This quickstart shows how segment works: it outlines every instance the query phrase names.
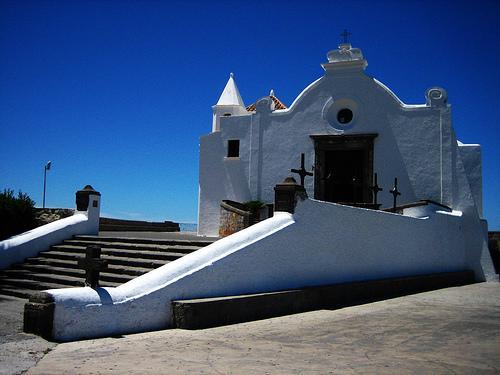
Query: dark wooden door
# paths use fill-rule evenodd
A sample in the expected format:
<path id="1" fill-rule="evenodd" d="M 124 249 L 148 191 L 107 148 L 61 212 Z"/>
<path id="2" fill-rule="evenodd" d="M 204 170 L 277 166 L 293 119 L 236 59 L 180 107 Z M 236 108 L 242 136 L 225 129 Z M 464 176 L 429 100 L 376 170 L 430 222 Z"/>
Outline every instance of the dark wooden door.
<path id="1" fill-rule="evenodd" d="M 369 188 L 372 182 L 373 168 L 373 140 L 376 136 L 374 133 L 365 135 L 333 136 L 312 136 L 315 142 L 315 199 L 333 202 L 351 204 L 372 202 L 372 194 Z"/>
<path id="2" fill-rule="evenodd" d="M 325 200 L 332 202 L 345 202 L 350 203 L 363 202 L 363 187 L 367 186 L 367 181 L 365 181 L 366 159 L 364 150 L 347 150 L 345 151 L 340 150 L 336 151 L 325 151 L 325 166 L 324 170 L 325 176 Z"/>

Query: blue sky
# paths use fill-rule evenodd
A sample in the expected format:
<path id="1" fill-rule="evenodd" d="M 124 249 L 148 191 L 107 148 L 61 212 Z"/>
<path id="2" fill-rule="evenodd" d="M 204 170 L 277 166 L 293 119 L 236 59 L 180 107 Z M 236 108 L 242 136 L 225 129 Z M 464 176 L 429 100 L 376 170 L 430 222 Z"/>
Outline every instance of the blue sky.
<path id="1" fill-rule="evenodd" d="M 351 44 L 362 49 L 369 64 L 367 72 L 387 85 L 405 102 L 411 104 L 423 103 L 425 90 L 433 85 L 447 88 L 457 137 L 465 143 L 480 143 L 483 148 L 483 175 L 485 215 L 493 229 L 500 229 L 500 135 L 500 73 L 500 7 L 496 1 L 283 1 L 18 1 L 0 1 L 0 189 L 9 188 L 26 192 L 41 206 L 43 185 L 43 166 L 48 159 L 54 162 L 48 176 L 46 206 L 51 207 L 74 207 L 74 192 L 89 183 L 102 193 L 103 215 L 130 219 L 196 221 L 197 211 L 199 136 L 211 132 L 211 106 L 215 104 L 232 71 L 245 103 L 250 104 L 273 89 L 287 106 L 311 82 L 323 74 L 320 64 L 326 61 L 326 53 L 339 45 L 341 32 L 346 28 L 352 33 Z"/>

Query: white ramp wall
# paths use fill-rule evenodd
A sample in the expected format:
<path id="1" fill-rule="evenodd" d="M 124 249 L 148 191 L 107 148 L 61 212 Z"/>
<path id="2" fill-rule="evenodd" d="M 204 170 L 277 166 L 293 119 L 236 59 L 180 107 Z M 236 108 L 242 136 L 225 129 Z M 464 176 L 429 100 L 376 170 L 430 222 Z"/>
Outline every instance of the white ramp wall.
<path id="1" fill-rule="evenodd" d="M 53 338 L 63 341 L 168 328 L 172 325 L 171 300 L 263 292 L 355 281 L 473 269 L 478 280 L 483 277 L 479 262 L 481 249 L 465 249 L 467 232 L 462 229 L 463 218 L 460 212 L 434 212 L 423 218 L 418 218 L 309 200 L 299 203 L 295 214 L 278 213 L 273 217 L 135 279 L 116 288 L 74 288 L 48 291 L 55 299 Z"/>
<path id="2" fill-rule="evenodd" d="M 100 206 L 100 196 L 95 195 L 91 195 L 92 198 L 87 211 L 76 211 L 74 215 L 36 228 L 0 242 L 0 269 L 4 269 L 16 263 L 24 261 L 26 258 L 35 256 L 40 252 L 48 249 L 53 245 L 59 244 L 64 240 L 69 239 L 75 235 L 94 235 L 98 234 L 99 228 Z"/>

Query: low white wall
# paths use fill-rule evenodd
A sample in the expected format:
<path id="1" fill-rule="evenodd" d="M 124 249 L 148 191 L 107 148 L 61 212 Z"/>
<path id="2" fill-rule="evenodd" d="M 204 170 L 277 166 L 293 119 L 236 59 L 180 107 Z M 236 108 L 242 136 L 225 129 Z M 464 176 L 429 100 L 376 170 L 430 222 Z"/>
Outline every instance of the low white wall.
<path id="1" fill-rule="evenodd" d="M 99 228 L 100 204 L 100 196 L 91 195 L 89 207 L 87 211 L 76 211 L 74 215 L 66 218 L 55 221 L 18 235 L 12 237 L 0 242 L 0 269 L 5 269 L 13 264 L 21 262 L 26 258 L 35 256 L 40 252 L 48 249 L 53 245 L 59 244 L 64 240 L 68 239 L 75 235 L 93 235 L 98 234 Z"/>
<path id="2" fill-rule="evenodd" d="M 70 238 L 74 235 L 79 234 L 90 234 L 89 222 L 86 212 L 79 212 L 74 215 L 42 226 L 0 242 L 0 269 L 4 269 L 15 263 L 21 262 L 26 258 L 35 256 L 40 252 L 48 249 L 53 245 L 60 243 L 64 240 Z"/>
<path id="3" fill-rule="evenodd" d="M 353 281 L 474 269 L 478 280 L 483 278 L 479 262 L 481 248 L 468 250 L 465 246 L 467 233 L 462 227 L 463 217 L 460 212 L 435 212 L 424 218 L 409 217 L 380 211 L 375 211 L 310 200 L 299 203 L 295 215 L 277 212 L 275 216 L 137 278 L 116 288 L 79 288 L 52 290 L 48 291 L 55 299 L 53 335 L 55 339 L 63 341 L 167 328 L 172 325 L 171 300 L 264 292 Z"/>

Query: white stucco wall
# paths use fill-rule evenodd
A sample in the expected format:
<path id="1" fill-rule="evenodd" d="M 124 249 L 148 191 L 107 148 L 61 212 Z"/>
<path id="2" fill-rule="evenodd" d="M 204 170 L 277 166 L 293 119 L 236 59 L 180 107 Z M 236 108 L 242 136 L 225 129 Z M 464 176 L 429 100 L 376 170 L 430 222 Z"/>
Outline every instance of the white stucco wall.
<path id="1" fill-rule="evenodd" d="M 50 246 L 58 244 L 65 240 L 70 238 L 75 235 L 90 234 L 98 234 L 99 227 L 100 197 L 95 195 L 91 195 L 89 207 L 87 211 L 76 211 L 74 215 L 69 217 L 58 220 L 36 228 L 27 232 L 12 237 L 0 242 L 0 269 L 4 269 L 13 264 L 21 262 L 26 258 L 36 256 L 40 251 L 48 250 Z M 92 205 L 93 201 L 97 201 L 97 208 Z"/>
<path id="2" fill-rule="evenodd" d="M 200 158 L 199 179 L 200 184 L 198 218 L 198 231 L 201 235 L 218 236 L 220 208 L 220 202 L 224 199 L 246 202 L 252 199 L 249 183 L 249 168 L 251 156 L 249 147 L 242 146 L 240 140 L 240 158 L 227 158 L 227 140 L 234 139 L 249 139 L 252 126 L 252 116 L 241 116 L 237 120 L 246 125 L 238 127 L 223 126 L 229 121 L 236 117 L 221 117 L 222 129 L 218 132 L 212 133 L 202 137 L 200 144 L 200 154 L 205 156 Z"/>
<path id="3" fill-rule="evenodd" d="M 305 153 L 306 168 L 310 170 L 315 160 L 314 142 L 310 135 L 344 135 L 375 133 L 373 170 L 378 174 L 378 184 L 385 189 L 377 196 L 383 208 L 392 205 L 392 197 L 389 193 L 397 176 L 400 192 L 399 203 L 408 203 L 420 199 L 430 199 L 452 207 L 456 188 L 456 158 L 459 153 L 451 121 L 451 108 L 446 103 L 446 90 L 435 88 L 427 93 L 427 103 L 419 105 L 405 105 L 396 95 L 380 82 L 365 74 L 360 64 L 354 64 L 355 69 L 343 67 L 329 72 L 306 88 L 288 109 L 273 112 L 265 108 L 265 99 L 254 114 L 242 116 L 233 116 L 220 119 L 220 131 L 201 138 L 200 156 L 199 235 L 218 235 L 220 200 L 227 199 L 238 201 L 259 200 L 272 204 L 274 198 L 274 186 L 291 174 L 289 169 L 300 167 L 300 153 Z M 467 178 L 474 180 L 471 184 L 475 200 L 479 203 L 481 186 L 477 183 L 480 177 L 480 159 L 476 151 L 464 150 L 460 155 L 466 159 Z M 353 121 L 347 125 L 338 124 L 335 118 L 338 110 L 344 107 L 352 108 L 354 115 Z M 227 160 L 227 141 L 231 139 L 240 139 L 240 158 Z M 306 181 L 306 189 L 310 197 L 314 197 L 314 178 L 308 177 Z"/>
<path id="4" fill-rule="evenodd" d="M 299 203 L 295 214 L 278 213 L 273 217 L 148 273 L 116 288 L 73 288 L 47 291 L 55 298 L 54 337 L 58 340 L 69 340 L 166 328 L 172 325 L 171 301 L 178 299 L 209 297 L 262 292 L 354 281 L 473 269 L 478 280 L 484 279 L 480 264 L 481 247 L 471 248 L 468 241 L 469 232 L 462 230 L 465 221 L 461 212 L 433 212 L 424 217 L 419 218 L 310 200 Z"/>
<path id="5" fill-rule="evenodd" d="M 458 147 L 470 187 L 479 216 L 483 218 L 482 184 L 482 173 L 481 150 L 481 146 L 476 144 L 463 144 L 459 142 Z"/>

